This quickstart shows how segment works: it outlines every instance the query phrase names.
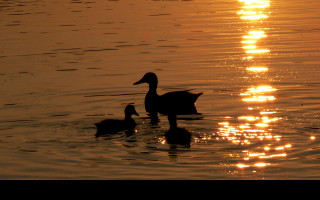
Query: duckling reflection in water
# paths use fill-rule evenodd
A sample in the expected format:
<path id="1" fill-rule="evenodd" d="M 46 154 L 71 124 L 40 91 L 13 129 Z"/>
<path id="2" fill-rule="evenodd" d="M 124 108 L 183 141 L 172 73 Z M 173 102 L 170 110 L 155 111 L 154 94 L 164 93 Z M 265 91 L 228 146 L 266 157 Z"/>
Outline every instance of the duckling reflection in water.
<path id="1" fill-rule="evenodd" d="M 99 122 L 100 123 L 95 123 L 97 130 L 96 137 L 99 137 L 100 135 L 107 134 L 111 134 L 116 133 L 122 131 L 127 131 L 130 133 L 132 133 L 136 125 L 136 123 L 134 119 L 133 120 L 132 115 L 136 115 L 139 116 L 139 115 L 136 111 L 134 106 L 132 105 L 127 105 L 125 109 L 125 118 L 124 120 L 114 119 L 105 119 Z"/>
<path id="2" fill-rule="evenodd" d="M 137 84 L 145 83 L 149 84 L 149 90 L 145 98 L 145 110 L 153 116 L 157 115 L 157 113 L 166 114 L 170 113 L 173 110 L 175 110 L 176 114 L 184 115 L 185 114 L 196 114 L 198 113 L 194 104 L 198 98 L 202 93 L 195 94 L 191 93 L 187 90 L 183 91 L 169 92 L 159 96 L 157 92 L 158 79 L 155 73 L 149 72 L 144 75 L 142 79 L 134 83 L 134 85 L 139 85 Z"/>
<path id="3" fill-rule="evenodd" d="M 165 137 L 168 143 L 171 144 L 177 144 L 186 145 L 190 145 L 191 139 L 191 133 L 187 130 L 186 129 L 177 127 L 177 123 L 176 114 L 169 113 L 171 114 L 168 115 L 169 125 L 170 123 L 170 129 L 165 133 Z"/>

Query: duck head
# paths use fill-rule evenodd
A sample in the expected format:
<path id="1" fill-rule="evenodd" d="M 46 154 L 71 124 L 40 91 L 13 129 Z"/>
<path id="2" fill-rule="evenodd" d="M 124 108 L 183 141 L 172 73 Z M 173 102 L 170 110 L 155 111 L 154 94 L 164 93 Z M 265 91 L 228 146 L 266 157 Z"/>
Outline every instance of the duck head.
<path id="1" fill-rule="evenodd" d="M 139 116 L 139 115 L 136 111 L 134 105 L 127 105 L 125 109 L 125 116 L 127 117 L 131 117 L 131 115 L 135 115 Z"/>
<path id="2" fill-rule="evenodd" d="M 134 83 L 133 85 L 137 85 L 143 83 L 147 83 L 151 86 L 157 86 L 158 82 L 158 79 L 155 73 L 149 72 L 145 74 L 142 79 Z"/>

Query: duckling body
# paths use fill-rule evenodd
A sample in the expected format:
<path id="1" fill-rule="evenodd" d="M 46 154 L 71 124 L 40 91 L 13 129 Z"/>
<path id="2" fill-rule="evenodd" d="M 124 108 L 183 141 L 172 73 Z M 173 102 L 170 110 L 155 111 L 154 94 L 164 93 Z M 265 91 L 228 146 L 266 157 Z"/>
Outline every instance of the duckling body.
<path id="1" fill-rule="evenodd" d="M 139 115 L 136 111 L 133 105 L 128 105 L 125 109 L 125 118 L 124 120 L 116 119 L 105 119 L 99 122 L 100 123 L 95 123 L 97 130 L 96 137 L 97 137 L 104 134 L 111 134 L 116 133 L 122 131 L 133 131 L 134 127 L 135 129 L 136 124 L 135 120 L 132 117 L 133 114 L 139 116 Z"/>
<path id="2" fill-rule="evenodd" d="M 190 145 L 191 141 L 191 133 L 187 130 L 186 129 L 177 127 L 176 119 L 176 115 L 174 114 L 170 114 L 169 113 L 168 118 L 170 125 L 170 129 L 165 133 L 165 137 L 168 143 L 171 144 L 177 144 L 186 145 Z"/>
<path id="3" fill-rule="evenodd" d="M 156 113 L 167 114 L 174 110 L 178 114 L 196 114 L 197 110 L 194 104 L 198 98 L 202 93 L 194 94 L 189 92 L 189 90 L 181 91 L 169 92 L 159 96 L 157 93 L 157 88 L 158 80 L 156 74 L 150 72 L 146 73 L 142 79 L 133 84 L 136 85 L 143 83 L 149 83 L 149 90 L 145 98 L 145 110 L 149 113 Z"/>
<path id="4" fill-rule="evenodd" d="M 135 121 L 133 119 L 129 120 L 125 119 L 124 120 L 110 119 L 105 119 L 95 124 L 97 128 L 97 132 L 96 136 L 99 136 L 105 134 L 109 134 L 116 133 L 118 132 L 127 130 L 130 131 L 134 129 L 136 125 Z"/>

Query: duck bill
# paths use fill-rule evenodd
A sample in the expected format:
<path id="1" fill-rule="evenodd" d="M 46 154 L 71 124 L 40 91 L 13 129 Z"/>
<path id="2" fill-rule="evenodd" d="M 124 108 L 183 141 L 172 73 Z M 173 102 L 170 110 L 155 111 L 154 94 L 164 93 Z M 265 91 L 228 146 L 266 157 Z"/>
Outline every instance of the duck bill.
<path id="1" fill-rule="evenodd" d="M 139 116 L 139 115 L 135 110 L 133 114 L 135 114 L 133 115 Z"/>
<path id="2" fill-rule="evenodd" d="M 143 78 L 142 79 L 134 83 L 133 85 L 137 85 L 142 83 L 146 83 L 145 82 Z"/>

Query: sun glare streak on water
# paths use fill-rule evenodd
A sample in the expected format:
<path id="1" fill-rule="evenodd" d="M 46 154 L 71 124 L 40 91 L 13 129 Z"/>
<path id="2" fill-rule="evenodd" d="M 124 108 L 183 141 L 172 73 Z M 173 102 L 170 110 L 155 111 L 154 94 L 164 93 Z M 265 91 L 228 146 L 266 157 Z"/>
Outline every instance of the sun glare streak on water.
<path id="1" fill-rule="evenodd" d="M 276 99 L 275 96 L 269 96 L 271 95 L 266 96 L 265 94 L 267 93 L 267 94 L 271 92 L 278 90 L 269 86 L 258 86 L 256 87 L 250 88 L 244 93 L 239 94 L 242 96 L 248 96 L 248 98 L 243 98 L 242 100 L 246 102 L 260 102 L 273 101 Z"/>
<path id="2" fill-rule="evenodd" d="M 247 67 L 246 70 L 254 72 L 264 72 L 268 71 L 268 68 L 264 67 Z"/>
<path id="3" fill-rule="evenodd" d="M 264 168 L 273 165 L 274 159 L 284 158 L 288 155 L 285 151 L 291 148 L 292 144 L 287 144 L 279 146 L 282 137 L 281 134 L 273 132 L 274 126 L 277 126 L 283 118 L 275 116 L 276 112 L 274 111 L 269 111 L 266 105 L 271 102 L 274 102 L 277 98 L 273 93 L 278 90 L 269 84 L 250 87 L 246 91 L 239 94 L 243 101 L 247 104 L 249 112 L 252 112 L 251 115 L 238 116 L 239 124 L 237 125 L 232 125 L 232 123 L 227 121 L 218 123 L 221 127 L 217 133 L 217 139 L 230 141 L 236 145 L 248 146 L 248 150 L 243 150 L 240 156 L 243 159 L 235 166 L 241 169 Z M 241 9 L 238 13 L 240 16 L 241 20 L 247 21 L 249 29 L 245 33 L 242 38 L 242 47 L 247 55 L 243 60 L 249 60 L 248 64 L 256 62 L 260 57 L 256 57 L 256 54 L 266 54 L 270 52 L 268 48 L 263 46 L 261 41 L 267 39 L 267 35 L 265 31 L 269 27 L 261 27 L 260 25 L 263 20 L 267 20 L 269 13 L 266 9 L 270 6 L 270 1 L 264 0 L 239 0 Z M 246 69 L 248 73 L 267 73 L 269 67 L 249 66 Z M 264 145 L 252 150 L 249 146 L 260 142 Z M 259 115 L 252 114 L 259 110 Z M 268 162 L 264 162 L 261 160 L 268 160 Z"/>

